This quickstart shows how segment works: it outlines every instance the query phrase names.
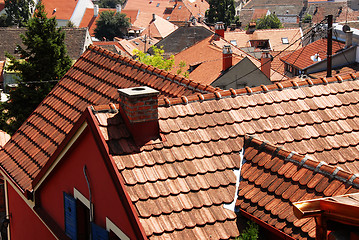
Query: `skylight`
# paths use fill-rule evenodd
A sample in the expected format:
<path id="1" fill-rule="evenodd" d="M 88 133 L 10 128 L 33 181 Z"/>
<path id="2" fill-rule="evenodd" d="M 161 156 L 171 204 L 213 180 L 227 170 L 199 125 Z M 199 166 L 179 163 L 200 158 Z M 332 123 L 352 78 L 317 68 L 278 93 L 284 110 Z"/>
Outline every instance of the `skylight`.
<path id="1" fill-rule="evenodd" d="M 181 9 L 182 8 L 181 4 L 178 8 L 179 9 Z"/>
<path id="2" fill-rule="evenodd" d="M 160 3 L 157 3 L 156 7 L 159 7 L 160 5 Z"/>
<path id="3" fill-rule="evenodd" d="M 237 41 L 235 40 L 230 40 L 230 43 L 234 45 L 235 46 L 237 46 Z"/>
<path id="4" fill-rule="evenodd" d="M 289 44 L 289 41 L 287 37 L 281 39 L 283 44 Z"/>

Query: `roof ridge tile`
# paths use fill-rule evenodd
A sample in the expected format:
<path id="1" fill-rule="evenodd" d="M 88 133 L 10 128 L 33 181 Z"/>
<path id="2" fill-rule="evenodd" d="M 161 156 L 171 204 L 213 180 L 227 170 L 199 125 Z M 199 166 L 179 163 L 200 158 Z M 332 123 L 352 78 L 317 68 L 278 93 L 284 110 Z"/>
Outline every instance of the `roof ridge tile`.
<path id="1" fill-rule="evenodd" d="M 303 167 L 314 172 L 320 173 L 330 178 L 335 179 L 344 183 L 346 183 L 359 189 L 359 176 L 348 172 L 339 167 L 331 166 L 323 162 L 318 162 L 309 158 L 308 156 L 304 156 L 297 153 L 293 151 L 290 152 L 286 150 L 282 149 L 277 151 L 277 155 L 283 157 L 285 161 L 289 161 L 295 164 L 300 167 Z M 244 144 L 248 145 L 249 143 L 258 145 L 258 151 L 265 150 L 272 152 L 273 155 L 277 148 L 277 147 L 267 142 L 258 139 L 254 137 L 249 135 L 245 135 L 245 139 L 246 143 Z"/>
<path id="2" fill-rule="evenodd" d="M 271 91 L 279 91 L 292 88 L 297 89 L 303 87 L 319 85 L 323 84 L 324 85 L 332 83 L 338 83 L 346 81 L 351 81 L 356 80 L 359 76 L 359 71 L 357 72 L 344 75 L 337 75 L 333 77 L 327 78 L 309 79 L 305 79 L 300 81 L 296 81 L 292 80 L 283 82 L 277 82 L 273 84 L 269 85 L 263 85 L 256 87 L 251 87 L 253 88 L 247 86 L 243 88 L 239 89 L 219 90 L 214 89 L 214 92 L 204 94 L 200 97 L 200 101 L 220 99 L 230 97 L 235 97 L 239 95 L 261 93 L 265 93 Z M 177 98 L 168 98 L 165 102 L 163 99 L 159 101 L 159 106 L 167 106 L 179 104 L 183 103 L 179 97 Z M 188 97 L 194 102 L 198 101 L 197 98 L 192 98 Z"/>
<path id="3" fill-rule="evenodd" d="M 89 50 L 98 52 L 102 55 L 106 55 L 111 58 L 116 59 L 142 71 L 150 73 L 162 78 L 179 84 L 187 87 L 191 89 L 191 90 L 195 90 L 200 91 L 204 93 L 210 93 L 215 91 L 214 86 L 201 84 L 189 79 L 183 77 L 177 74 L 174 74 L 164 70 L 148 65 L 139 62 L 133 59 L 112 52 L 99 46 L 89 45 L 88 48 Z"/>

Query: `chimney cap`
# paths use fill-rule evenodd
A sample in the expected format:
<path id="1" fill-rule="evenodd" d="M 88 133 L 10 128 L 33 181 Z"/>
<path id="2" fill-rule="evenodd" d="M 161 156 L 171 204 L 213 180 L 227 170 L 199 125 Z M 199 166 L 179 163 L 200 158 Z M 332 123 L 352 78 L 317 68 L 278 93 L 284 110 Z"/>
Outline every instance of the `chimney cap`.
<path id="1" fill-rule="evenodd" d="M 222 22 L 218 22 L 215 24 L 215 28 L 216 30 L 220 29 L 224 29 L 224 23 Z"/>
<path id="2" fill-rule="evenodd" d="M 229 45 L 224 45 L 223 48 L 223 53 L 226 54 L 231 54 L 232 52 L 231 46 Z"/>
<path id="3" fill-rule="evenodd" d="M 159 91 L 156 90 L 152 88 L 145 86 L 139 86 L 141 87 L 137 87 L 122 89 L 118 89 L 119 94 L 126 97 L 131 98 L 136 98 L 148 96 L 154 96 L 159 94 Z"/>

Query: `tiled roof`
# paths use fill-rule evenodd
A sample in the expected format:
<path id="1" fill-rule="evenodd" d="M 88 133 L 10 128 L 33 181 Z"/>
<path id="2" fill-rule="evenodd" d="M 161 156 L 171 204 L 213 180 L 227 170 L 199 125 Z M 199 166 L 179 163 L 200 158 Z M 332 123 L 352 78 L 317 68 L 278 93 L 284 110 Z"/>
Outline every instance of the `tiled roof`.
<path id="1" fill-rule="evenodd" d="M 236 40 L 237 44 L 237 47 L 250 47 L 250 40 L 269 40 L 271 50 L 276 51 L 292 51 L 297 49 L 302 46 L 301 41 L 298 41 L 302 36 L 301 28 L 293 28 L 287 29 L 281 28 L 283 29 L 266 29 L 256 30 L 251 34 L 247 34 L 246 31 L 226 31 L 224 37 L 227 41 Z M 288 43 L 283 43 L 282 38 L 287 38 Z"/>
<path id="2" fill-rule="evenodd" d="M 332 72 L 332 76 L 337 75 L 345 75 L 357 72 L 358 70 L 359 72 L 359 63 L 352 63 L 354 64 L 349 64 L 349 65 L 333 69 Z M 327 72 L 325 69 L 325 71 L 313 73 L 309 74 L 308 76 L 312 78 L 322 78 L 327 76 Z"/>
<path id="3" fill-rule="evenodd" d="M 153 239 L 226 239 L 238 236 L 238 231 L 236 225 L 236 214 L 232 211 L 223 208 L 223 203 L 230 203 L 234 200 L 236 180 L 232 170 L 238 168 L 239 160 L 238 155 L 229 153 L 222 156 L 218 155 L 222 141 L 212 141 L 210 132 L 203 132 L 198 129 L 187 131 L 171 129 L 172 125 L 179 119 L 170 119 L 165 116 L 169 110 L 175 113 L 177 108 L 159 108 L 160 125 L 167 141 L 156 144 L 144 146 L 138 151 L 122 119 L 120 114 L 106 112 L 102 105 L 98 108 L 94 107 L 100 129 L 110 148 L 111 154 L 124 180 L 128 194 L 137 211 L 141 223 L 148 238 Z M 241 138 L 235 138 L 231 140 L 235 149 L 240 150 L 243 142 Z M 206 135 L 208 140 L 204 140 L 199 136 L 201 132 Z M 118 132 L 118 129 L 123 129 L 116 136 L 111 133 Z M 218 131 L 214 128 L 213 135 Z M 183 145 L 183 139 L 188 143 Z M 190 110 L 185 106 L 184 111 Z"/>
<path id="4" fill-rule="evenodd" d="M 71 59 L 78 59 L 85 49 L 86 45 L 87 29 L 85 28 L 63 28 L 66 34 L 65 38 L 65 42 L 67 49 L 67 51 Z M 19 58 L 19 54 L 14 54 L 14 51 L 17 45 L 23 46 L 22 41 L 19 34 L 25 34 L 26 30 L 25 28 L 0 28 L 0 59 L 5 59 L 5 51 Z M 91 40 L 87 41 L 91 43 Z"/>
<path id="5" fill-rule="evenodd" d="M 358 113 L 357 109 L 359 85 L 357 78 L 358 72 L 354 74 L 313 80 L 308 79 L 301 81 L 287 81 L 273 85 L 233 90 L 227 90 L 201 96 L 191 96 L 184 99 L 160 99 L 159 104 L 170 104 L 188 103 L 190 108 L 195 108 L 197 113 L 206 114 L 201 116 L 202 122 L 205 118 L 212 127 L 218 124 L 222 126 L 228 124 L 234 128 L 226 129 L 227 133 L 223 132 L 218 136 L 228 136 L 250 134 L 255 135 L 261 140 L 266 140 L 275 145 L 281 146 L 290 151 L 294 151 L 318 161 L 326 161 L 329 165 L 338 166 L 349 172 L 359 173 L 359 161 Z M 207 127 L 201 123 L 196 124 L 192 121 L 191 129 Z M 169 113 L 168 117 L 175 118 L 176 114 Z M 197 102 L 204 99 L 203 105 Z M 216 121 L 212 120 L 215 116 Z M 189 113 L 188 117 L 193 115 Z"/>
<path id="6" fill-rule="evenodd" d="M 3 76 L 4 78 L 3 74 L 5 63 L 5 61 L 0 61 L 0 83 L 3 83 L 4 79 Z"/>
<path id="7" fill-rule="evenodd" d="M 95 46 L 98 46 L 114 53 L 117 53 L 121 55 L 125 56 L 124 52 L 125 52 L 123 48 L 122 48 L 117 41 L 97 41 L 93 42 L 94 47 Z"/>
<path id="8" fill-rule="evenodd" d="M 98 47 L 90 46 L 87 50 L 26 121 L 18 130 L 0 152 L 0 165 L 22 189 L 31 189 L 31 182 L 51 156 L 87 106 L 92 105 L 104 104 L 117 101 L 117 89 L 146 85 L 161 91 L 161 96 L 176 97 L 190 95 L 199 92 L 214 92 L 214 87 L 201 85 L 159 69 L 145 65 Z"/>
<path id="9" fill-rule="evenodd" d="M 138 0 L 128 0 L 124 6 L 122 7 L 127 10 L 138 9 L 141 11 L 139 12 L 145 12 L 151 14 L 155 14 L 162 17 L 164 14 L 166 8 L 168 7 L 172 7 L 174 5 L 168 0 L 154 0 L 150 1 Z"/>
<path id="10" fill-rule="evenodd" d="M 147 36 L 142 36 L 135 38 L 127 40 L 133 45 L 133 46 L 139 50 L 144 51 L 142 52 L 147 52 L 149 48 L 156 44 L 160 40 L 153 38 L 151 38 Z"/>
<path id="11" fill-rule="evenodd" d="M 306 13 L 312 15 L 312 22 L 314 23 L 318 23 L 322 21 L 325 17 L 329 15 L 333 15 L 333 19 L 335 23 L 336 22 L 357 21 L 358 11 L 356 11 L 348 10 L 347 3 L 345 2 L 334 2 L 326 1 L 328 2 L 323 2 L 309 3 L 308 6 Z M 341 6 L 342 10 L 340 14 L 337 13 L 339 13 L 339 9 Z M 347 20 L 347 15 L 350 18 L 348 19 Z"/>
<path id="12" fill-rule="evenodd" d="M 298 219 L 293 212 L 293 203 L 299 201 L 331 196 L 340 195 L 348 193 L 359 192 L 359 178 L 351 179 L 353 175 L 328 165 L 324 163 L 305 158 L 305 156 L 290 152 L 258 140 L 247 137 L 245 145 L 245 152 L 244 156 L 245 160 L 242 166 L 241 175 L 236 206 L 257 218 L 293 237 L 296 239 L 308 239 L 315 238 L 315 230 L 316 226 L 314 218 Z"/>
<path id="13" fill-rule="evenodd" d="M 320 39 L 295 51 L 281 58 L 281 60 L 300 69 L 304 69 L 316 63 L 310 58 L 313 56 L 318 53 L 321 60 L 322 60 L 326 59 L 327 41 L 326 39 Z M 345 47 L 345 44 L 341 42 L 334 40 L 333 39 L 332 47 L 333 55 L 337 54 L 337 53 Z"/>
<path id="14" fill-rule="evenodd" d="M 187 65 L 187 69 L 191 65 L 201 64 L 189 74 L 189 78 L 194 80 L 203 84 L 210 84 L 220 76 L 222 71 L 222 50 L 224 45 L 230 45 L 233 52 L 233 65 L 237 64 L 241 60 L 246 57 L 247 57 L 258 67 L 262 66 L 261 65 L 260 61 L 243 51 L 221 38 L 217 41 L 215 37 L 211 36 L 175 55 L 175 66 L 179 65 L 180 61 L 184 61 Z M 283 75 L 271 69 L 271 80 L 273 81 L 286 79 Z M 173 68 L 173 72 L 177 71 L 177 68 Z"/>
<path id="15" fill-rule="evenodd" d="M 74 12 L 78 2 L 77 0 L 42 0 L 42 4 L 44 4 L 46 14 L 47 13 L 47 18 L 56 17 L 56 19 L 66 20 L 70 20 L 70 19 Z M 56 9 L 56 11 L 53 10 Z"/>
<path id="16" fill-rule="evenodd" d="M 203 0 L 182 0 L 188 10 L 191 12 L 192 16 L 193 16 L 198 19 L 199 17 L 203 17 L 202 18 L 205 16 L 205 12 L 209 9 L 209 5 L 207 1 Z"/>
<path id="17" fill-rule="evenodd" d="M 174 6 L 166 10 L 164 16 L 163 14 L 163 18 L 168 20 L 172 22 L 182 21 L 185 22 L 189 21 L 192 15 L 188 8 L 185 6 L 184 2 L 178 2 L 177 5 Z"/>
<path id="18" fill-rule="evenodd" d="M 253 15 L 252 16 L 252 20 L 256 20 L 263 17 L 263 16 L 267 16 L 265 15 L 269 12 L 268 11 L 267 9 L 254 9 Z"/>
<path id="19" fill-rule="evenodd" d="M 157 15 L 155 17 L 155 21 L 152 21 L 153 17 L 154 16 L 150 13 L 146 12 L 140 12 L 136 20 L 133 25 L 140 28 L 145 29 L 141 34 L 143 35 L 145 34 L 150 37 L 155 38 L 161 39 L 164 38 L 178 28 L 177 26 Z"/>
<path id="20" fill-rule="evenodd" d="M 105 11 L 111 11 L 116 12 L 116 9 L 112 9 L 102 8 L 99 9 L 99 13 L 97 17 L 94 16 L 94 9 L 92 8 L 87 8 L 79 26 L 82 27 L 87 27 L 91 36 L 94 36 L 94 31 L 96 27 L 96 22 L 100 16 L 101 13 Z M 135 21 L 137 17 L 139 10 L 122 10 L 121 13 L 124 13 L 130 20 L 130 21 L 132 25 Z"/>
<path id="21" fill-rule="evenodd" d="M 353 173 L 359 173 L 359 131 L 357 107 L 358 103 L 359 81 L 356 75 L 330 78 L 311 81 L 287 82 L 261 87 L 222 91 L 203 95 L 201 94 L 173 99 L 166 98 L 159 100 L 158 115 L 161 139 L 142 146 L 136 146 L 125 126 L 120 114 L 104 110 L 113 108 L 101 106 L 94 107 L 100 131 L 108 144 L 112 156 L 123 178 L 128 193 L 137 211 L 141 223 L 149 238 L 192 239 L 202 238 L 225 239 L 237 236 L 238 232 L 235 222 L 235 214 L 222 206 L 234 200 L 236 177 L 233 170 L 240 167 L 242 148 L 246 160 L 243 164 L 236 205 L 248 213 L 295 238 L 304 239 L 315 236 L 315 223 L 312 219 L 298 220 L 293 214 L 291 203 L 295 201 L 354 192 L 358 192 L 359 178 Z M 247 138 L 245 143 L 244 138 L 248 133 L 257 139 Z"/>
<path id="22" fill-rule="evenodd" d="M 281 5 L 294 6 L 301 6 L 303 5 L 303 1 L 301 0 L 280 0 L 282 1 L 274 0 L 249 0 L 244 6 L 244 8 L 251 8 L 267 6 Z"/>

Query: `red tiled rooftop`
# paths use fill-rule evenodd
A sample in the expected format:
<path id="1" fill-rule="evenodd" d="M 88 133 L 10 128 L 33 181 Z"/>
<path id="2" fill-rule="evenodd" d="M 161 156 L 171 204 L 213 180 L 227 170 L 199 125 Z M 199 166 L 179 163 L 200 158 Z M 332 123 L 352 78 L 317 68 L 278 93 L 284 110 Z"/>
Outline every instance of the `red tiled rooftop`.
<path id="1" fill-rule="evenodd" d="M 47 18 L 56 17 L 56 19 L 66 20 L 70 20 L 70 19 L 74 12 L 77 4 L 79 2 L 76 0 L 42 0 L 43 5 L 44 4 L 46 14 L 47 13 Z M 53 10 L 56 9 L 56 11 Z"/>
<path id="2" fill-rule="evenodd" d="M 203 95 L 199 94 L 187 97 L 160 100 L 158 110 L 160 131 L 163 141 L 157 141 L 150 145 L 137 146 L 127 131 L 120 114 L 106 112 L 102 106 L 93 108 L 100 130 L 107 142 L 132 202 L 138 211 L 140 221 L 149 239 L 162 238 L 177 239 L 205 237 L 211 236 L 215 239 L 226 239 L 237 236 L 238 232 L 235 222 L 235 214 L 224 208 L 223 204 L 232 203 L 236 180 L 233 169 L 239 169 L 240 153 L 244 147 L 244 162 L 241 171 L 241 177 L 236 204 L 241 210 L 253 215 L 270 225 L 297 239 L 308 239 L 315 236 L 315 223 L 313 219 L 299 220 L 294 216 L 291 203 L 295 201 L 358 192 L 359 180 L 354 174 L 359 172 L 358 164 L 359 128 L 356 122 L 359 115 L 357 111 L 359 84 L 357 79 L 356 75 L 298 82 L 287 82 L 275 85 L 217 92 Z M 122 128 L 121 135 L 110 134 Z M 255 135 L 257 139 L 251 137 L 243 138 L 246 134 Z"/>
<path id="3" fill-rule="evenodd" d="M 189 68 L 190 65 L 201 64 L 189 74 L 189 78 L 200 83 L 205 84 L 210 84 L 221 75 L 222 71 L 222 50 L 224 45 L 230 45 L 233 52 L 233 65 L 237 64 L 240 61 L 244 58 L 247 57 L 258 67 L 262 66 L 261 65 L 260 61 L 243 51 L 221 38 L 217 40 L 212 36 L 211 36 L 203 40 L 175 55 L 175 62 L 174 66 L 177 66 L 171 72 L 177 72 L 177 67 L 182 60 L 186 63 L 186 68 Z M 281 80 L 285 80 L 287 78 L 281 74 L 277 71 L 271 70 L 271 81 Z"/>
<path id="4" fill-rule="evenodd" d="M 296 239 L 315 239 L 316 222 L 314 218 L 299 219 L 294 215 L 292 203 L 299 201 L 309 200 L 318 198 L 359 192 L 359 178 L 352 179 L 353 174 L 348 173 L 329 166 L 324 163 L 307 159 L 303 156 L 292 153 L 255 139 L 247 138 L 245 145 L 245 161 L 242 166 L 241 175 L 242 178 L 239 185 L 238 198 L 235 205 L 246 212 L 276 228 Z"/>
<path id="5" fill-rule="evenodd" d="M 152 14 L 153 13 L 157 15 L 162 17 L 164 14 L 166 8 L 168 7 L 172 7 L 174 5 L 168 0 L 154 0 L 150 1 L 138 0 L 128 0 L 124 6 L 124 9 L 129 10 L 135 9 L 139 9 L 141 11 L 139 12 L 144 12 Z"/>
<path id="6" fill-rule="evenodd" d="M 92 105 L 104 104 L 117 101 L 117 89 L 146 85 L 160 91 L 160 98 L 190 95 L 200 92 L 214 92 L 214 87 L 201 85 L 159 69 L 139 63 L 133 60 L 94 46 L 90 46 L 86 51 L 26 121 L 12 137 L 0 153 L 1 165 L 22 189 L 31 189 L 31 182 L 51 156 L 87 106 Z M 29 147 L 24 148 L 24 144 Z"/>
<path id="7" fill-rule="evenodd" d="M 280 59 L 283 61 L 300 69 L 304 69 L 316 63 L 311 58 L 315 54 L 319 54 L 320 59 L 322 60 L 326 59 L 327 40 L 325 39 L 321 39 L 314 42 L 283 57 Z M 332 50 L 334 55 L 345 47 L 345 44 L 341 42 L 333 40 L 332 44 L 333 48 Z"/>

